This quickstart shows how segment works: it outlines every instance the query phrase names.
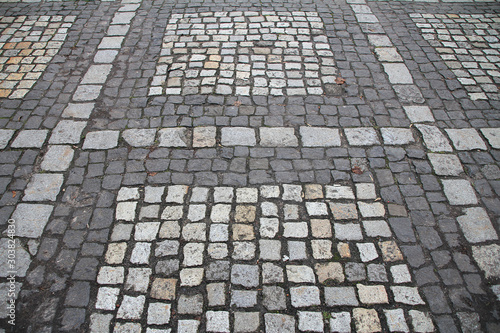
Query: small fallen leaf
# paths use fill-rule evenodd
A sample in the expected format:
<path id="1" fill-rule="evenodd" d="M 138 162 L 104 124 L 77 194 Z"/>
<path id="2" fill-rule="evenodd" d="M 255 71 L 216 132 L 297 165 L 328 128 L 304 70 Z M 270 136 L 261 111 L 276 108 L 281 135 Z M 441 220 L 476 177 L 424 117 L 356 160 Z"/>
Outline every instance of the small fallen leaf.
<path id="1" fill-rule="evenodd" d="M 345 79 L 344 79 L 341 77 L 336 77 L 335 82 L 339 85 L 341 85 L 345 83 Z"/>
<path id="2" fill-rule="evenodd" d="M 149 176 L 153 176 L 153 178 L 156 174 L 157 176 L 157 172 L 149 172 L 148 174 Z"/>
<path id="3" fill-rule="evenodd" d="M 236 101 L 234 104 L 234 106 L 238 106 L 238 107 L 243 103 L 240 101 Z"/>
<path id="4" fill-rule="evenodd" d="M 356 174 L 358 174 L 358 175 L 363 173 L 362 169 L 358 166 L 356 166 L 352 168 L 352 172 Z"/>
<path id="5" fill-rule="evenodd" d="M 12 191 L 12 197 L 15 198 L 17 194 L 16 191 Z"/>

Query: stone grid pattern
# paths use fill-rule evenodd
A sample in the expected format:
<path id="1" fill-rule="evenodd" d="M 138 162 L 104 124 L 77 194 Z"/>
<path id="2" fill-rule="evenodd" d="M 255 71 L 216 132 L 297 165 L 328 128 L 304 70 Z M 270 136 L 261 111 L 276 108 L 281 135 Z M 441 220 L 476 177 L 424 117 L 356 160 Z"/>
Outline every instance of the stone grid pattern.
<path id="1" fill-rule="evenodd" d="M 166 29 L 161 55 L 152 84 L 149 95 L 181 95 L 201 94 L 282 96 L 303 95 L 321 95 L 329 90 L 330 86 L 335 84 L 337 70 L 321 19 L 316 12 L 284 12 L 266 11 L 262 12 L 247 11 L 243 12 L 207 12 L 195 14 L 173 14 Z"/>
<path id="2" fill-rule="evenodd" d="M 457 77 L 467 91 L 472 100 L 483 100 L 487 99 L 500 100 L 498 84 L 500 84 L 500 39 L 499 35 L 500 25 L 500 15 L 496 14 L 410 14 L 413 20 L 427 41 L 434 47 L 446 64 Z"/>
<path id="3" fill-rule="evenodd" d="M 0 17 L 0 97 L 7 97 L 15 99 L 24 97 L 45 70 L 47 65 L 58 52 L 66 38 L 68 30 L 76 18 L 75 16 L 70 16 L 64 17 L 59 15 L 53 16 L 46 15 L 37 17 L 33 16 L 5 17 Z"/>
<path id="4" fill-rule="evenodd" d="M 123 186 L 118 193 L 114 224 L 105 256 L 105 264 L 99 268 L 96 311 L 91 315 L 91 332 L 109 328 L 111 320 L 116 319 L 115 331 L 127 326 L 134 332 L 141 332 L 141 325 L 133 320 L 146 317 L 148 324 L 158 328 L 182 331 L 188 326 L 203 327 L 209 332 L 229 332 L 229 326 L 240 332 L 265 327 L 265 332 L 294 331 L 296 321 L 300 330 L 327 331 L 347 331 L 351 326 L 351 320 L 358 331 L 373 331 L 381 327 L 380 320 L 386 320 L 391 331 L 408 331 L 408 327 L 420 332 L 431 332 L 434 328 L 428 314 L 421 311 L 425 306 L 388 224 L 384 219 L 386 213 L 384 205 L 378 202 L 375 185 L 371 183 L 358 183 L 355 187 L 338 185 L 324 186 L 315 184 L 250 187 L 228 187 L 148 186 L 144 189 Z M 385 309 L 391 298 L 401 307 L 418 306 L 413 311 Z M 297 311 L 297 316 L 285 315 L 283 311 Z M 275 325 L 286 325 L 277 331 Z M 345 310 L 337 313 L 339 305 Z"/>

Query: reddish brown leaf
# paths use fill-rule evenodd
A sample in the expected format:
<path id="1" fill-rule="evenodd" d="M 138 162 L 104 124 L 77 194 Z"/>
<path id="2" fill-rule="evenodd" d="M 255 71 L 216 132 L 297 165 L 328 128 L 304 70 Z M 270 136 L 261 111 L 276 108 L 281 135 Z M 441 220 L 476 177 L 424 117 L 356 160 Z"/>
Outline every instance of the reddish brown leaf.
<path id="1" fill-rule="evenodd" d="M 235 106 L 239 107 L 242 103 L 241 101 L 237 101 L 234 103 L 234 107 Z"/>
<path id="2" fill-rule="evenodd" d="M 362 169 L 358 166 L 355 166 L 352 168 L 352 172 L 356 174 L 358 174 L 358 175 L 363 173 Z"/>
<path id="3" fill-rule="evenodd" d="M 336 77 L 335 82 L 339 85 L 341 85 L 345 83 L 345 79 L 344 79 L 341 77 Z"/>
<path id="4" fill-rule="evenodd" d="M 158 172 L 148 172 L 148 175 L 153 177 L 158 174 L 156 173 Z"/>
<path id="5" fill-rule="evenodd" d="M 12 191 L 12 197 L 15 198 L 17 194 L 16 191 Z"/>

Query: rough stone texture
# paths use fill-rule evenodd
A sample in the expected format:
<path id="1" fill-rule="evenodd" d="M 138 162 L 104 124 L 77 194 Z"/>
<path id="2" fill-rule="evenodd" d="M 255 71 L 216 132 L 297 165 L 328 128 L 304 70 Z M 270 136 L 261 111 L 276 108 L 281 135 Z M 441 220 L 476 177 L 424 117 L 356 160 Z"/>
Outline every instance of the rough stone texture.
<path id="1" fill-rule="evenodd" d="M 189 143 L 188 132 L 187 128 L 166 128 L 162 129 L 158 132 L 159 140 L 159 147 L 187 147 Z"/>
<path id="2" fill-rule="evenodd" d="M 130 145 L 134 147 L 145 147 L 150 146 L 154 144 L 156 134 L 156 130 L 152 129 L 128 129 L 130 130 L 125 130 L 122 134 L 123 139 Z"/>
<path id="3" fill-rule="evenodd" d="M 449 201 L 453 205 L 468 205 L 477 203 L 477 198 L 475 193 L 469 181 L 465 180 L 457 179 L 445 179 L 447 180 L 442 180 L 444 192 Z"/>
<path id="4" fill-rule="evenodd" d="M 73 159 L 74 153 L 73 149 L 69 146 L 62 146 L 59 145 L 55 146 L 50 146 L 47 152 L 44 156 L 41 166 L 42 170 L 51 171 L 64 171 L 68 169 Z"/>
<path id="5" fill-rule="evenodd" d="M 96 132 L 91 132 L 87 134 L 82 148 L 85 149 L 100 149 L 98 150 L 108 149 L 116 147 L 118 143 L 119 133 L 118 131 L 100 131 Z"/>
<path id="6" fill-rule="evenodd" d="M 485 150 L 487 149 L 485 144 L 475 129 L 446 129 L 447 133 L 454 145 L 457 150 L 469 150 L 478 149 Z"/>
<path id="7" fill-rule="evenodd" d="M 26 189 L 25 194 L 22 201 L 56 201 L 58 195 L 61 187 L 63 183 L 64 179 L 62 174 L 35 174 L 32 178 Z"/>
<path id="8" fill-rule="evenodd" d="M 484 271 L 486 278 L 493 277 L 491 278 L 496 278 L 500 277 L 500 247 L 496 244 L 490 244 L 492 245 L 476 246 L 472 247 L 473 256 L 481 270 Z"/>
<path id="9" fill-rule="evenodd" d="M 466 239 L 471 243 L 479 243 L 491 240 L 497 240 L 498 238 L 497 234 L 490 220 L 488 215 L 484 209 L 479 207 L 475 207 L 471 208 L 465 208 L 464 211 L 465 215 L 459 216 L 457 220 L 463 232 Z"/>
<path id="10" fill-rule="evenodd" d="M 300 127 L 300 132 L 302 144 L 306 147 L 326 147 L 339 146 L 341 145 L 341 141 L 338 129 L 322 128 L 304 127 Z"/>
<path id="11" fill-rule="evenodd" d="M 21 130 L 18 134 L 14 140 L 11 145 L 12 148 L 41 148 L 45 141 L 48 134 L 48 130 Z"/>
<path id="12" fill-rule="evenodd" d="M 294 133 L 294 129 L 290 128 L 260 128 L 260 144 L 265 147 L 294 147 L 298 146 L 298 140 Z"/>
<path id="13" fill-rule="evenodd" d="M 241 127 L 234 127 L 232 128 L 222 128 L 221 133 L 221 144 L 224 146 L 252 146 L 256 145 L 256 140 L 255 133 L 254 129 Z"/>

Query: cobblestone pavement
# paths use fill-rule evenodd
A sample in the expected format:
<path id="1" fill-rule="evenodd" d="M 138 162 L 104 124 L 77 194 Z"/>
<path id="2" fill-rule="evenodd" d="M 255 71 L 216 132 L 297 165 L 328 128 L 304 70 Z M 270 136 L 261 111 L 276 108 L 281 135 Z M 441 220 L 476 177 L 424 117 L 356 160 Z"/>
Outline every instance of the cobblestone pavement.
<path id="1" fill-rule="evenodd" d="M 458 332 L 500 332 L 500 93 L 500 7 L 497 1 L 452 1 L 278 0 L 258 2 L 234 1 L 117 0 L 111 1 L 6 1 L 0 4 L 0 261 L 0 332 Z"/>

